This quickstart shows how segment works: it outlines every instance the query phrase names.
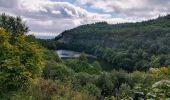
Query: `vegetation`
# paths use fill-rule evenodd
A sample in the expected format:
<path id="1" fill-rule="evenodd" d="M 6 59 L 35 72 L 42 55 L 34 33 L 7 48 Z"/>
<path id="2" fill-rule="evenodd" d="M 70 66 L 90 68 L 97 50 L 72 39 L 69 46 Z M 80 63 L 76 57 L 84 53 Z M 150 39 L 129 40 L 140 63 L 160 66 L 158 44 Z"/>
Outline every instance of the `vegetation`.
<path id="1" fill-rule="evenodd" d="M 2 28 L 0 28 L 0 71 L 0 93 L 1 95 L 5 95 L 7 94 L 12 95 L 14 91 L 25 91 L 29 89 L 35 82 L 36 84 L 36 79 L 40 76 L 42 71 L 43 65 L 42 48 L 41 50 L 40 46 L 35 43 L 31 42 L 32 43 L 27 42 L 25 36 L 23 35 L 12 36 L 12 34 L 10 33 L 4 32 L 6 31 Z M 12 38 L 12 42 L 11 40 Z"/>
<path id="2" fill-rule="evenodd" d="M 46 42 L 42 42 L 43 46 L 44 46 L 50 49 L 67 49 L 76 51 L 85 52 L 94 55 L 100 59 L 104 60 L 112 65 L 112 69 L 119 69 L 121 68 L 128 71 L 134 71 L 136 70 L 145 71 L 149 70 L 150 67 L 153 67 L 168 66 L 170 61 L 170 54 L 169 56 L 170 48 L 170 44 L 169 40 L 170 34 L 170 15 L 160 17 L 156 19 L 142 22 L 134 23 L 114 24 L 116 25 L 107 24 L 106 22 L 102 22 L 93 24 L 83 25 L 73 29 L 62 32 L 60 38 L 56 36 L 56 39 L 52 40 L 46 44 L 43 44 Z"/>
<path id="3" fill-rule="evenodd" d="M 0 17 L 0 27 L 3 27 L 7 32 L 11 32 L 13 34 L 23 34 L 28 32 L 29 30 L 29 29 L 22 20 L 20 16 L 19 18 L 19 16 L 15 18 L 16 17 L 11 16 L 7 16 L 4 12 Z"/>
<path id="4" fill-rule="evenodd" d="M 137 67 L 135 71 L 133 71 L 135 66 L 131 65 L 132 69 L 128 66 L 131 64 L 128 59 L 132 59 L 131 58 L 130 54 L 135 52 L 132 49 L 131 53 L 124 51 L 125 49 L 116 48 L 103 47 L 99 44 L 97 47 L 89 48 L 89 51 L 94 49 L 97 57 L 101 57 L 98 55 L 103 55 L 103 59 L 111 56 L 115 59 L 108 59 L 106 60 L 116 61 L 118 70 L 113 70 L 109 72 L 103 71 L 100 64 L 97 60 L 89 62 L 89 60 L 83 52 L 80 57 L 73 59 L 60 59 L 55 52 L 42 47 L 40 44 L 45 42 L 42 40 L 37 40 L 32 36 L 27 36 L 23 33 L 14 33 L 21 29 L 16 28 L 10 31 L 5 26 L 1 26 L 0 31 L 0 99 L 5 100 L 133 100 L 148 99 L 161 100 L 170 99 L 170 67 L 168 67 L 168 56 L 170 54 L 165 55 L 161 54 L 156 55 L 152 53 L 147 54 L 152 55 L 150 59 L 146 54 L 143 54 L 143 49 L 140 49 L 137 54 L 134 54 L 139 65 L 144 67 L 145 70 L 141 71 Z M 50 45 L 47 47 L 54 48 L 49 43 L 54 43 L 59 49 L 61 45 L 56 45 L 57 41 L 50 41 L 45 45 Z M 160 66 L 164 64 L 165 60 L 167 63 L 167 66 Z M 145 57 L 149 60 L 144 59 L 149 63 L 142 61 Z M 98 23 L 100 26 L 107 23 Z M 128 70 L 124 70 L 120 68 L 128 68 Z M 139 64 L 138 60 L 143 62 Z M 113 56 L 111 52 L 115 52 Z M 117 25 L 123 27 L 124 25 Z M 120 67 L 120 65 L 123 66 L 125 67 Z M 6 15 L 5 15 L 7 17 L 11 17 Z M 133 25 L 130 24 L 132 28 Z"/>

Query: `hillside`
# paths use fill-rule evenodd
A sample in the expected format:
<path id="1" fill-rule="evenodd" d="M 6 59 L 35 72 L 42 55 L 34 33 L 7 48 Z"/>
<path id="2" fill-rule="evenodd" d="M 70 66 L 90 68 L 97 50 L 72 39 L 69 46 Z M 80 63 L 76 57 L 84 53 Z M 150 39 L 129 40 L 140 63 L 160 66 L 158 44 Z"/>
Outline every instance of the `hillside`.
<path id="1" fill-rule="evenodd" d="M 118 24 L 112 25 L 105 22 L 101 22 L 93 24 L 83 25 L 73 29 L 65 31 L 62 33 L 62 37 L 58 40 L 58 38 L 55 39 L 59 42 L 58 48 L 75 50 L 76 51 L 83 51 L 94 55 L 101 59 L 103 59 L 108 62 L 112 64 L 114 68 L 122 68 L 130 71 L 135 70 L 146 70 L 150 68 L 151 67 L 156 67 L 165 66 L 169 65 L 170 59 L 170 53 L 169 55 L 170 49 L 170 15 L 160 17 L 156 19 L 142 22 L 134 23 L 128 23 Z"/>
<path id="2" fill-rule="evenodd" d="M 130 38 L 124 41 L 117 37 L 118 43 L 109 41 L 107 46 L 104 42 L 100 44 L 100 41 L 106 41 L 107 39 L 101 36 L 100 39 L 95 38 L 94 32 L 91 36 L 86 36 L 85 32 L 79 33 L 81 37 L 78 39 L 74 40 L 74 37 L 71 37 L 73 33 L 68 34 L 64 33 L 64 35 L 56 38 L 56 40 L 44 40 L 36 39 L 35 36 L 30 35 L 26 35 L 29 29 L 20 17 L 15 17 L 4 14 L 0 15 L 0 96 L 1 100 L 134 100 L 144 100 L 148 99 L 157 100 L 169 100 L 170 96 L 170 66 L 159 66 L 162 65 L 168 64 L 169 60 L 168 48 L 168 27 L 165 27 L 166 31 L 161 31 L 159 38 L 151 39 L 153 43 L 162 43 L 159 47 L 163 45 L 167 47 L 161 51 L 165 52 L 154 54 L 153 50 L 150 54 L 146 51 L 148 48 L 139 48 L 131 41 L 136 39 L 137 36 L 133 35 L 135 38 L 131 40 Z M 67 59 L 63 58 L 53 50 L 47 50 L 52 49 L 73 49 L 79 51 L 86 51 L 78 55 L 77 58 L 71 57 Z M 112 26 L 105 23 L 96 23 L 98 24 L 89 25 L 85 28 L 95 27 L 92 29 L 101 29 L 101 31 L 95 31 L 100 32 L 109 26 Z M 115 66 L 108 71 L 103 69 L 101 63 L 104 60 Z M 144 72 L 142 71 L 131 71 L 135 69 L 135 65 L 145 66 L 141 68 L 150 69 Z M 98 57 L 98 60 L 93 55 L 93 58 L 84 53 L 88 52 Z M 130 44 L 126 47 L 121 45 L 128 40 Z M 116 39 L 113 35 L 111 38 L 111 32 L 109 39 Z M 131 45 L 134 46 L 131 50 L 127 47 Z M 105 28 L 99 28 L 100 25 L 105 25 Z M 125 39 L 126 34 L 120 36 Z M 151 66 L 158 67 L 158 68 L 148 68 Z M 121 67 L 129 71 L 127 71 L 120 69 Z M 69 55 L 66 52 L 62 55 Z M 148 67 L 146 68 L 147 62 L 149 62 Z M 164 38 L 162 34 L 167 34 Z M 114 68 L 118 68 L 120 70 L 115 70 Z M 84 26 L 80 26 L 79 30 Z M 99 41 L 93 43 L 94 40 Z M 136 59 L 135 64 L 132 63 Z M 126 24 L 121 24 L 127 27 Z M 40 45 L 41 42 L 44 46 Z M 135 28 L 131 28 L 132 31 Z M 59 39 L 59 42 L 55 41 Z M 81 42 L 82 39 L 85 42 Z M 105 67 L 109 67 L 106 64 Z M 84 37 L 89 37 L 89 39 Z"/>

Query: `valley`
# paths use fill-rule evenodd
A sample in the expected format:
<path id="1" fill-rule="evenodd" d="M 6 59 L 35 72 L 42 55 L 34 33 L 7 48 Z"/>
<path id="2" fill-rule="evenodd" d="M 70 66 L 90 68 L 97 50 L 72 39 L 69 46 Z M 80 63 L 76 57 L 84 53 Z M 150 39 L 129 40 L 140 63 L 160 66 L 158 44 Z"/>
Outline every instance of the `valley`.
<path id="1" fill-rule="evenodd" d="M 7 15 L 5 13 L 0 16 L 0 99 L 5 100 L 169 100 L 170 96 L 170 15 L 163 16 L 156 19 L 140 22 L 133 23 L 111 24 L 104 22 L 99 22 L 91 24 L 82 25 L 72 29 L 63 31 L 60 36 L 53 39 L 38 39 L 33 35 L 28 35 L 29 27 L 23 22 L 21 17 L 15 17 Z"/>

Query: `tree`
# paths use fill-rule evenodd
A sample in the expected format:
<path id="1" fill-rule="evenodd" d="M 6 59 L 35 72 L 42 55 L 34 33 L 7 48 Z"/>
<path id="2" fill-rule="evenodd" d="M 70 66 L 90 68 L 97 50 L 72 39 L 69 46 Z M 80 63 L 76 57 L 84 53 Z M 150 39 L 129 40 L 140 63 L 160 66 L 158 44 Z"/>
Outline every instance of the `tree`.
<path id="1" fill-rule="evenodd" d="M 13 43 L 10 43 L 10 38 L 12 35 L 11 33 L 7 33 L 4 28 L 0 28 L 0 70 L 0 89 L 1 94 L 4 93 L 10 93 L 11 91 L 26 90 L 30 88 L 32 84 L 33 84 L 37 81 L 35 79 L 41 75 L 42 69 L 43 67 L 42 50 L 36 43 L 31 42 L 31 43 L 26 41 L 26 37 L 23 35 L 19 35 L 16 37 L 14 37 L 14 39 Z"/>
<path id="2" fill-rule="evenodd" d="M 114 85 L 111 80 L 109 75 L 107 73 L 103 73 L 105 74 L 100 75 L 99 80 L 98 78 L 96 85 L 97 83 L 97 85 L 101 90 L 101 95 L 105 96 L 103 97 L 111 96 L 113 93 Z"/>
<path id="3" fill-rule="evenodd" d="M 148 94 L 150 94 L 148 97 L 150 96 L 152 99 L 163 99 L 164 100 L 169 98 L 170 96 L 170 81 L 168 80 L 163 80 L 159 81 L 153 84 L 152 87 L 151 92 L 150 90 Z"/>
<path id="4" fill-rule="evenodd" d="M 119 89 L 120 95 L 121 100 L 133 100 L 132 97 L 132 91 L 129 85 L 127 84 L 122 84 Z"/>
<path id="5" fill-rule="evenodd" d="M 15 35 L 18 34 L 24 34 L 28 32 L 29 30 L 28 26 L 25 25 L 25 22 L 22 21 L 21 17 L 19 17 L 19 16 L 15 18 L 16 17 L 6 15 L 4 12 L 1 16 L 0 14 L 0 27 L 4 27 L 2 28 L 6 29 L 6 31 L 11 33 Z"/>
<path id="6" fill-rule="evenodd" d="M 130 86 L 134 87 L 135 85 L 142 84 L 144 81 L 145 76 L 144 78 L 144 76 L 145 74 L 141 72 L 137 71 L 133 71 L 135 72 L 128 74 L 128 82 Z"/>
<path id="7" fill-rule="evenodd" d="M 170 78 L 170 66 L 168 66 L 168 78 Z"/>
<path id="8" fill-rule="evenodd" d="M 101 91 L 98 87 L 97 88 L 95 84 L 87 84 L 86 88 L 89 92 L 89 95 L 96 96 L 96 97 L 100 97 L 101 95 Z"/>
<path id="9" fill-rule="evenodd" d="M 81 61 L 87 62 L 88 60 L 85 53 L 81 53 L 78 59 Z"/>
<path id="10" fill-rule="evenodd" d="M 92 64 L 93 67 L 99 71 L 103 70 L 102 69 L 100 63 L 98 61 L 94 61 Z"/>
<path id="11" fill-rule="evenodd" d="M 119 71 L 113 70 L 110 75 L 112 83 L 113 83 L 115 88 L 119 89 L 120 85 L 127 82 L 128 78 L 128 73 L 126 71 L 120 70 Z"/>
<path id="12" fill-rule="evenodd" d="M 51 67 L 49 74 L 51 75 L 49 75 L 51 79 L 55 80 L 59 80 L 63 81 L 70 80 L 70 77 L 73 77 L 69 75 L 71 75 L 71 73 L 72 73 L 70 69 L 65 66 L 61 64 L 55 64 L 55 67 L 54 65 L 52 69 Z M 45 70 L 46 72 L 46 69 Z"/>
<path id="13" fill-rule="evenodd" d="M 73 88 L 76 90 L 77 89 L 82 89 L 82 87 L 84 87 L 89 84 L 94 83 L 94 79 L 95 81 L 94 77 L 93 77 L 89 74 L 87 73 L 82 72 L 75 74 L 75 76 L 74 76 L 72 84 L 73 84 Z"/>

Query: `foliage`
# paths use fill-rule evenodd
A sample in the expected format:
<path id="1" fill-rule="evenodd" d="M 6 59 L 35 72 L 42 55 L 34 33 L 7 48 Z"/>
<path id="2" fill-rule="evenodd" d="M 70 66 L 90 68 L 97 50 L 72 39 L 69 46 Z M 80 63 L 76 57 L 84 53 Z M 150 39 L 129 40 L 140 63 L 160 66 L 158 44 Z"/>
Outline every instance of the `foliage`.
<path id="1" fill-rule="evenodd" d="M 69 60 L 66 60 L 65 64 L 76 72 L 85 72 L 91 74 L 99 74 L 100 72 L 97 67 L 96 69 L 96 66 L 92 66 L 92 65 L 88 63 L 86 59 L 85 60 L 81 59 L 82 60 L 78 59 L 73 59 Z"/>
<path id="2" fill-rule="evenodd" d="M 121 69 L 119 68 L 129 71 L 133 71 L 137 70 L 142 71 L 146 71 L 150 68 L 153 67 L 168 66 L 170 61 L 170 54 L 169 56 L 170 48 L 170 40 L 169 42 L 170 34 L 169 24 L 170 22 L 170 15 L 165 16 L 156 19 L 142 22 L 132 23 L 115 24 L 113 25 L 105 23 L 106 22 L 91 24 L 83 25 L 73 29 L 65 31 L 61 33 L 60 38 L 57 38 L 53 40 L 48 40 L 50 41 L 46 44 L 44 46 L 50 49 L 66 49 L 84 52 L 91 54 L 113 65 L 112 69 Z M 50 48 L 48 47 L 51 46 Z M 53 48 L 51 47 L 54 46 Z"/>
<path id="3" fill-rule="evenodd" d="M 127 84 L 122 84 L 119 89 L 120 95 L 121 100 L 133 100 L 132 95 L 133 94 L 131 89 L 129 85 Z"/>
<path id="4" fill-rule="evenodd" d="M 19 35 L 16 37 L 14 37 L 13 43 L 10 43 L 10 38 L 12 35 L 12 34 L 5 32 L 6 31 L 2 28 L 0 28 L 0 70 L 0 93 L 2 94 L 6 93 L 5 94 L 9 93 L 13 91 L 24 90 L 26 90 L 30 88 L 32 84 L 36 82 L 36 78 L 40 76 L 42 71 L 43 66 L 42 51 L 40 47 L 35 43 L 31 42 L 32 43 L 27 42 L 25 36 L 21 35 Z"/>
<path id="5" fill-rule="evenodd" d="M 81 26 L 73 30 L 66 31 L 54 40 L 43 40 L 37 39 L 33 36 L 25 36 L 23 32 L 28 32 L 23 27 L 17 28 L 13 23 L 14 17 L 9 17 L 3 14 L 0 18 L 0 26 L 3 26 L 6 30 L 0 27 L 0 99 L 9 100 L 134 100 L 148 100 L 146 99 L 164 100 L 170 98 L 170 84 L 169 80 L 170 76 L 170 68 L 166 66 L 170 65 L 169 47 L 170 43 L 169 42 L 169 15 L 158 19 L 139 23 L 129 23 L 113 25 L 110 25 L 104 22 Z M 47 50 L 51 49 L 61 48 L 71 49 L 79 51 L 84 51 L 110 63 L 114 69 L 107 72 L 101 69 L 101 62 L 87 58 L 83 52 L 78 59 L 60 59 L 55 51 Z M 36 42 L 39 42 L 48 48 L 44 49 Z M 2 17 L 6 16 L 5 24 L 2 24 Z M 8 22 L 10 22 L 9 26 L 14 27 L 10 29 L 6 26 Z M 24 25 L 21 20 L 20 24 L 24 26 Z M 55 41 L 59 39 L 59 42 Z"/>
<path id="6" fill-rule="evenodd" d="M 24 24 L 26 23 L 22 21 L 21 17 L 19 17 L 19 16 L 15 18 L 16 17 L 6 15 L 5 13 L 4 13 L 0 15 L 0 27 L 3 27 L 6 31 L 11 33 L 15 35 L 18 34 L 23 34 L 28 32 L 29 30 L 29 28 Z"/>
<path id="7" fill-rule="evenodd" d="M 111 80 L 110 76 L 106 73 L 105 73 L 101 75 L 97 81 L 96 85 L 97 83 L 97 85 L 101 90 L 101 95 L 105 96 L 105 97 L 109 96 L 113 94 L 112 92 L 114 88 L 114 85 Z"/>
<path id="8" fill-rule="evenodd" d="M 88 60 L 85 54 L 86 53 L 83 53 L 79 55 L 81 56 L 78 58 L 81 62 L 82 61 L 87 62 Z"/>

